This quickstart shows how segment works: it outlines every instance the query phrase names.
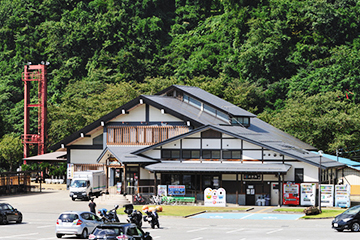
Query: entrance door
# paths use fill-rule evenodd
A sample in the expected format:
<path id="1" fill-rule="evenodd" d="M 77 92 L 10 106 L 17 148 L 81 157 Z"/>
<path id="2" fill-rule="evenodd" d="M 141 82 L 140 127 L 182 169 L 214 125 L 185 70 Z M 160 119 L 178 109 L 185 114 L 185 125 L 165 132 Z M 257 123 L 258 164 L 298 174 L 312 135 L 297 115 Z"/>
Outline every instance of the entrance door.
<path id="1" fill-rule="evenodd" d="M 247 185 L 246 186 L 246 205 L 255 205 L 255 185 L 249 184 Z"/>
<path id="2" fill-rule="evenodd" d="M 138 167 L 127 167 L 126 170 L 126 178 L 127 188 L 126 192 L 129 194 L 133 195 L 137 193 L 138 191 L 138 185 L 139 187 L 138 181 L 139 175 L 139 171 Z"/>

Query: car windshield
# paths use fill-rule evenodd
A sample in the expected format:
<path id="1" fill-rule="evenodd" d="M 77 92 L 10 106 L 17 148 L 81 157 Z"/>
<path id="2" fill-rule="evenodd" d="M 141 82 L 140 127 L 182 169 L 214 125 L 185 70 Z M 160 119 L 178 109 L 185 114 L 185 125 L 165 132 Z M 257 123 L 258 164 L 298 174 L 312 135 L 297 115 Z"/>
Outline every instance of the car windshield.
<path id="1" fill-rule="evenodd" d="M 123 234 L 124 231 L 122 227 L 96 227 L 92 234 L 96 235 L 96 236 L 113 235 L 117 236 Z"/>
<path id="2" fill-rule="evenodd" d="M 74 213 L 64 213 L 60 215 L 59 218 L 62 222 L 73 222 L 75 220 L 79 219 L 78 215 Z"/>
<path id="3" fill-rule="evenodd" d="M 344 214 L 354 215 L 358 213 L 360 210 L 360 205 L 353 207 L 345 211 Z"/>
<path id="4" fill-rule="evenodd" d="M 79 188 L 82 187 L 86 187 L 87 183 L 86 182 L 88 181 L 84 180 L 75 180 L 71 183 L 71 187 Z"/>

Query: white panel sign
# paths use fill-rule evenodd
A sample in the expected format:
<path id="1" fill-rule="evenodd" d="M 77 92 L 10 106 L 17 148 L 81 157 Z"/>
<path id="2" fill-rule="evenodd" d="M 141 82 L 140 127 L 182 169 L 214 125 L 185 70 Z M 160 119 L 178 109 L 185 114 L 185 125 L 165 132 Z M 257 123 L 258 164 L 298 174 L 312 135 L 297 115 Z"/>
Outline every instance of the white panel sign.
<path id="1" fill-rule="evenodd" d="M 67 179 L 72 179 L 73 178 L 74 168 L 73 164 L 67 164 Z"/>
<path id="2" fill-rule="evenodd" d="M 204 205 L 207 206 L 217 206 L 226 207 L 226 193 L 225 189 L 221 188 L 217 189 L 206 188 L 204 192 Z"/>

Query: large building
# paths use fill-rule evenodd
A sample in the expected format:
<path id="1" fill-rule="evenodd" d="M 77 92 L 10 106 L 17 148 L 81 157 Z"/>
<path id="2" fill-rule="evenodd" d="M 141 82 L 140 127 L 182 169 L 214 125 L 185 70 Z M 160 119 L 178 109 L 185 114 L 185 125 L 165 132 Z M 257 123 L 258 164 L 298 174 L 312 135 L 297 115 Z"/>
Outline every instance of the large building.
<path id="1" fill-rule="evenodd" d="M 281 204 L 283 183 L 291 182 L 300 183 L 319 183 L 320 170 L 335 173 L 345 164 L 311 153 L 318 150 L 259 119 L 253 114 L 197 87 L 173 85 L 154 95 L 141 95 L 52 146 L 51 150 L 67 149 L 67 161 L 74 171 L 102 168 L 106 170 L 110 187 L 121 181 L 123 190 L 131 193 L 135 191 L 148 192 L 156 192 L 158 185 L 185 185 L 187 196 L 192 196 L 199 200 L 203 200 L 204 188 L 224 188 L 227 193 L 227 201 L 244 205 L 253 205 L 260 196 L 269 195 L 272 206 Z M 332 174 L 326 182 L 337 183 L 336 174 Z"/>

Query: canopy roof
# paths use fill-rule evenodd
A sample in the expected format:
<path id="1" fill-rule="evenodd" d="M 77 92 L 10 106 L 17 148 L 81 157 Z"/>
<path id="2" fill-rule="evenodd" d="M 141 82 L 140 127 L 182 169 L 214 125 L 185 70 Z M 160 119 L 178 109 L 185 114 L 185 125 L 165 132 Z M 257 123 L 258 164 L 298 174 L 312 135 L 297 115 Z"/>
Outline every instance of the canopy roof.
<path id="1" fill-rule="evenodd" d="M 67 161 L 67 152 L 65 151 L 58 151 L 56 152 L 48 153 L 40 155 L 30 157 L 26 158 L 23 158 L 23 160 L 28 161 L 63 161 Z"/>

